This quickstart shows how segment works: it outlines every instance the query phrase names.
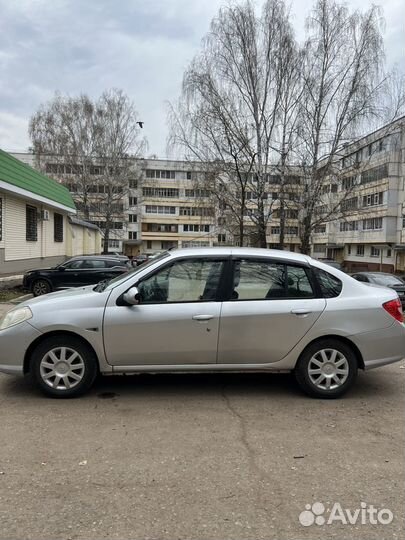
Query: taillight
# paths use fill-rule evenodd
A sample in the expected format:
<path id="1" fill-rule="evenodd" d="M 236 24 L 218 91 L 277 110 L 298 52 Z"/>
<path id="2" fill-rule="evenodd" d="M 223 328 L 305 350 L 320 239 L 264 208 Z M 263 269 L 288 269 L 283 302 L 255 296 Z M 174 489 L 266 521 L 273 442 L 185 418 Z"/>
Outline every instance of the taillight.
<path id="1" fill-rule="evenodd" d="M 401 303 L 399 299 L 398 298 L 393 300 L 386 302 L 383 304 L 383 308 L 393 317 L 398 321 L 402 323 L 404 322 L 404 316 Z"/>

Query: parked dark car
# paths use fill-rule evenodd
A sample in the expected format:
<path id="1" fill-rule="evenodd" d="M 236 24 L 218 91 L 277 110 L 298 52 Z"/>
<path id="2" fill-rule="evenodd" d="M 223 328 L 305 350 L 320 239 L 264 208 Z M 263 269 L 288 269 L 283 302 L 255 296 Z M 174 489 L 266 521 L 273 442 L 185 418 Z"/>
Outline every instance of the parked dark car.
<path id="1" fill-rule="evenodd" d="M 371 284 L 388 287 L 395 290 L 398 294 L 403 308 L 405 308 L 405 282 L 398 277 L 388 273 L 378 272 L 359 272 L 352 274 L 352 277 L 358 281 Z"/>
<path id="2" fill-rule="evenodd" d="M 102 256 L 81 256 L 72 258 L 65 262 L 53 268 L 31 270 L 26 272 L 23 279 L 23 288 L 27 291 L 32 292 L 34 296 L 40 296 L 56 290 L 74 287 L 84 286 L 97 283 L 105 279 L 110 279 L 120 275 L 129 270 L 125 260 L 112 257 Z"/>

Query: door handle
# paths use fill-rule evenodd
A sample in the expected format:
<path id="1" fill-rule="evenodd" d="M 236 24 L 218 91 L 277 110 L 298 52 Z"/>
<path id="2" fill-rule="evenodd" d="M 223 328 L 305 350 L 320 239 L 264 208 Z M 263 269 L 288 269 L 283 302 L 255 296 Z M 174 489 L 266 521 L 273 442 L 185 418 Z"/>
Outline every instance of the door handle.
<path id="1" fill-rule="evenodd" d="M 307 308 L 298 308 L 300 309 L 295 309 L 291 310 L 291 313 L 297 315 L 307 315 L 311 313 L 313 311 Z"/>
<path id="2" fill-rule="evenodd" d="M 212 315 L 196 315 L 192 317 L 193 320 L 200 321 L 208 321 L 212 319 L 213 319 L 214 316 Z"/>

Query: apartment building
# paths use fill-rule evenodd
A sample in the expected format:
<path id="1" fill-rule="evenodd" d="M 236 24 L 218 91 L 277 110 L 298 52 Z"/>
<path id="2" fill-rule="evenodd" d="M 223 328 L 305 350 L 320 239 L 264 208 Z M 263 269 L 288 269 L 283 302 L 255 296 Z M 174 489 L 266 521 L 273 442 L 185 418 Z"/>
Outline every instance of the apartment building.
<path id="1" fill-rule="evenodd" d="M 405 117 L 344 147 L 337 165 L 338 173 L 325 185 L 324 195 L 330 204 L 331 198 L 341 198 L 341 210 L 339 218 L 319 223 L 313 231 L 311 255 L 319 259 L 333 259 L 343 263 L 349 271 L 370 270 L 405 271 Z M 151 254 L 173 247 L 190 247 L 238 244 L 237 236 L 231 233 L 229 209 L 218 204 L 218 199 L 204 189 L 204 164 L 173 160 L 142 159 L 133 161 L 133 177 L 119 202 L 118 215 L 109 239 L 109 250 L 135 255 L 139 253 Z M 270 216 L 267 226 L 267 247 L 277 248 L 280 240 L 280 224 L 281 204 L 284 209 L 285 225 L 285 249 L 300 251 L 299 229 L 302 216 L 300 193 L 304 187 L 303 172 L 300 168 L 291 170 L 282 189 L 277 171 L 271 167 L 266 176 L 267 193 L 265 202 Z M 50 159 L 47 168 L 48 174 L 61 180 L 69 187 L 81 217 L 80 195 L 74 186 L 74 174 L 69 175 Z M 252 189 L 247 191 L 247 205 L 244 222 L 247 241 L 253 229 L 252 216 L 256 205 L 253 175 L 249 182 Z M 100 171 L 96 163 L 91 171 L 96 181 L 92 191 L 93 209 L 97 210 L 97 200 L 103 197 L 97 192 L 103 188 L 96 182 Z M 102 212 L 93 211 L 89 219 L 103 230 Z M 20 160 L 35 166 L 34 156 L 26 154 L 13 154 Z M 323 205 L 322 196 L 318 207 Z"/>
<path id="2" fill-rule="evenodd" d="M 339 163 L 338 186 L 335 197 L 341 197 L 341 207 L 342 213 L 340 218 L 318 226 L 312 237 L 312 255 L 317 258 L 325 258 L 334 259 L 342 263 L 348 271 L 372 270 L 393 272 L 405 270 L 405 187 L 404 183 L 405 169 L 405 120 L 401 119 L 370 134 L 345 148 Z"/>

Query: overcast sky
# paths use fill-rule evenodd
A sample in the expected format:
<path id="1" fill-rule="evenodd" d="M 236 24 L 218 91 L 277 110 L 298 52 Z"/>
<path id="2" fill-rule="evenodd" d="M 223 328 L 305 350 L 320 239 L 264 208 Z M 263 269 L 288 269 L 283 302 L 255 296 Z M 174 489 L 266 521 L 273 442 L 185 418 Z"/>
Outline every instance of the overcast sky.
<path id="1" fill-rule="evenodd" d="M 145 122 L 144 135 L 149 139 L 149 154 L 166 155 L 166 101 L 175 101 L 179 94 L 183 71 L 199 47 L 201 39 L 224 0 L 0 0 L 0 148 L 10 151 L 25 151 L 30 144 L 27 132 L 28 120 L 40 104 L 52 98 L 55 90 L 72 95 L 83 93 L 96 97 L 104 90 L 113 87 L 121 88 L 133 99 L 139 112 L 139 119 Z M 400 70 L 405 72 L 405 0 L 384 0 L 384 13 L 386 21 L 385 38 L 388 65 L 397 64 Z M 292 0 L 293 20 L 299 36 L 303 36 L 303 21 L 311 2 Z M 349 0 L 348 4 L 354 8 L 367 8 L 372 2 L 368 0 Z"/>

